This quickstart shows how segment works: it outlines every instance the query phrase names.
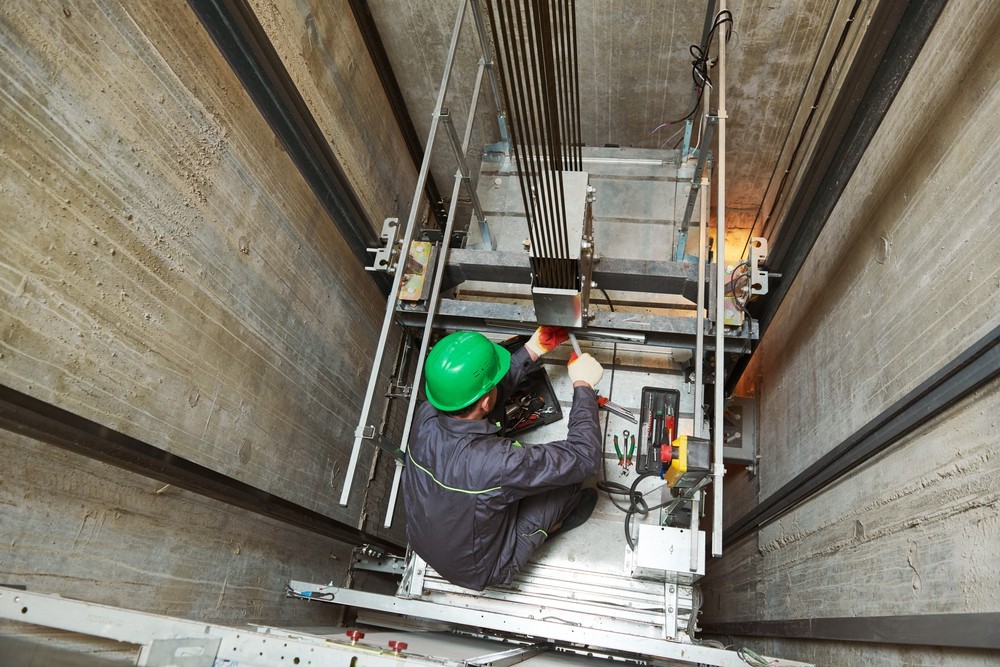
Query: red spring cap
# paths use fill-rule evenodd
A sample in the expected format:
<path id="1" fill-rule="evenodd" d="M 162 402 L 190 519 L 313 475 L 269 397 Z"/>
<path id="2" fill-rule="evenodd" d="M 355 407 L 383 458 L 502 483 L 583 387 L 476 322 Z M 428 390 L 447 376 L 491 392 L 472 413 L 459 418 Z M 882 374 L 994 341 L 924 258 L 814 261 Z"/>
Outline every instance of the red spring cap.
<path id="1" fill-rule="evenodd" d="M 409 645 L 405 642 L 403 642 L 396 640 L 390 640 L 388 643 L 389 648 L 398 653 L 407 649 Z"/>
<path id="2" fill-rule="evenodd" d="M 365 633 L 361 631 L 357 630 L 348 630 L 346 633 L 347 637 L 355 641 L 365 638 Z"/>
<path id="3" fill-rule="evenodd" d="M 673 456 L 672 448 L 670 444 L 661 445 L 660 452 L 660 456 L 661 462 L 669 464 L 672 460 Z"/>

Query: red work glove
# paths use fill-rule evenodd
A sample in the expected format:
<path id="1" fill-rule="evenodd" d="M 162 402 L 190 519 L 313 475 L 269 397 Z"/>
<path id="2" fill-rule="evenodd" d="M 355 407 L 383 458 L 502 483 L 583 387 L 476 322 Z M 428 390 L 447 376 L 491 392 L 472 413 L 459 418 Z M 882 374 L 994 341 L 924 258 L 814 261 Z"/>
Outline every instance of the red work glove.
<path id="1" fill-rule="evenodd" d="M 568 340 L 568 333 L 566 329 L 562 327 L 548 326 L 540 326 L 534 333 L 525 346 L 539 358 L 556 347 L 560 344 Z"/>

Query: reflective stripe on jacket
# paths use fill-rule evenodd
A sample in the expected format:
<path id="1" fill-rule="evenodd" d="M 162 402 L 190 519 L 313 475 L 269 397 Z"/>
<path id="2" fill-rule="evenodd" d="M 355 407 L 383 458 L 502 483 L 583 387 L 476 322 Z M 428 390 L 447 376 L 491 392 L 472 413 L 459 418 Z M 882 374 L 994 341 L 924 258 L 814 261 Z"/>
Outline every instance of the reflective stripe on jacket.
<path id="1" fill-rule="evenodd" d="M 416 411 L 402 480 L 408 538 L 413 549 L 442 576 L 454 584 L 479 591 L 490 585 L 510 583 L 511 565 L 517 538 L 515 526 L 520 498 L 580 482 L 598 472 L 602 453 L 595 391 L 581 386 L 575 390 L 566 440 L 524 447 L 499 434 L 500 428 L 494 421 L 457 419 L 441 413 L 426 401 Z M 532 363 L 527 351 L 523 348 L 512 356 L 510 370 L 499 387 L 498 410 L 501 414 L 505 400 Z"/>

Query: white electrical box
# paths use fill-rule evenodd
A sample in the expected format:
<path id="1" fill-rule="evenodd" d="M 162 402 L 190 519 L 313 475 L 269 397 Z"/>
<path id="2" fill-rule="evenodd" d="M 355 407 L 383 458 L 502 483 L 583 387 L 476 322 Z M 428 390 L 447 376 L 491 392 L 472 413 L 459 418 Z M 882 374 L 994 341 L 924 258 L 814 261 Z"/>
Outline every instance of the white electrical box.
<path id="1" fill-rule="evenodd" d="M 636 578 L 679 583 L 691 583 L 704 574 L 705 562 L 705 534 L 702 530 L 697 532 L 698 545 L 695 553 L 695 566 L 692 570 L 692 532 L 687 529 L 641 524 L 638 531 L 631 575 Z"/>

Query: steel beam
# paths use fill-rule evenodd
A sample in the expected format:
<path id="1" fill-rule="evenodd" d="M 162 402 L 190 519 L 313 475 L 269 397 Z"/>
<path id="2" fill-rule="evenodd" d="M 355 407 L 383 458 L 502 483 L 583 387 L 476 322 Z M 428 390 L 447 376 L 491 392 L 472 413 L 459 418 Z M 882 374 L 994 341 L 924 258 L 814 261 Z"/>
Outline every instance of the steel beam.
<path id="1" fill-rule="evenodd" d="M 230 627 L 203 621 L 183 619 L 14 589 L 0 586 L 0 618 L 137 645 L 141 647 L 135 664 L 145 667 L 223 665 L 238 665 L 248 667 L 272 667 L 276 665 L 353 665 L 359 663 L 369 667 L 399 667 L 405 663 L 419 667 L 441 667 L 448 663 L 439 658 L 404 652 L 398 653 L 386 647 L 364 642 L 355 643 L 345 636 L 334 638 L 268 627 Z M 29 657 L 28 664 L 42 663 Z M 14 664 L 26 664 L 14 658 Z M 10 664 L 5 654 L 3 664 Z M 74 660 L 63 664 L 79 664 Z"/>
<path id="2" fill-rule="evenodd" d="M 137 439 L 0 384 L 0 428 L 63 448 L 67 450 L 174 486 L 356 546 L 367 543 L 388 546 L 384 541 L 353 526 L 336 520 Z"/>
<path id="3" fill-rule="evenodd" d="M 423 149 L 393 69 L 367 0 L 347 0 L 389 103 L 389 108 L 393 114 L 415 168 L 419 170 L 423 156 Z M 440 194 L 432 174 L 426 180 L 424 191 L 438 225 L 443 227 L 445 212 Z"/>
<path id="4" fill-rule="evenodd" d="M 595 261 L 592 279 L 603 289 L 608 290 L 680 295 L 694 303 L 697 299 L 698 268 L 697 263 L 630 259 L 626 258 L 600 257 Z M 466 281 L 496 282 L 529 285 L 531 281 L 531 269 L 527 253 L 513 251 L 492 251 L 452 249 L 448 259 L 444 284 L 449 287 L 455 287 Z"/>
<path id="5" fill-rule="evenodd" d="M 532 618 L 498 613 L 483 613 L 457 606 L 443 605 L 416 599 L 404 599 L 391 596 L 293 581 L 288 586 L 305 599 L 382 611 L 469 627 L 482 628 L 530 637 L 543 638 L 555 642 L 589 646 L 610 651 L 723 667 L 746 667 L 746 663 L 735 652 L 699 644 L 684 643 L 633 635 L 618 631 L 601 630 L 553 620 Z M 805 665 L 797 662 L 780 661 L 781 665 Z"/>
<path id="6" fill-rule="evenodd" d="M 782 277 L 761 308 L 762 330 L 766 330 L 863 156 L 943 9 L 947 0 L 923 0 L 919 2 L 882 2 L 878 3 L 845 82 L 830 112 L 831 121 L 825 125 L 817 144 L 820 148 L 805 169 L 806 177 L 788 206 L 781 222 L 772 229 L 765 228 L 770 247 L 768 269 L 782 273 Z"/>
<path id="7" fill-rule="evenodd" d="M 367 217 L 352 184 L 337 159 L 332 148 L 284 66 L 268 36 L 246 0 L 189 0 L 189 4 L 280 141 L 334 224 L 338 227 L 356 259 L 364 266 L 370 261 L 367 247 L 377 245 L 375 226 Z M 389 281 L 383 273 L 371 273 L 372 278 L 384 293 L 388 291 Z"/>
<path id="8" fill-rule="evenodd" d="M 598 311 L 590 321 L 587 328 L 574 331 L 580 340 L 643 344 L 690 349 L 696 349 L 697 318 L 661 316 L 639 313 Z M 534 308 L 530 303 L 518 304 L 442 299 L 436 309 L 435 324 L 444 330 L 471 330 L 507 334 L 530 334 L 537 326 Z M 404 325 L 410 327 L 422 327 L 427 315 L 420 309 L 397 310 L 397 319 Z M 738 333 L 725 333 L 724 344 L 726 353 L 740 353 L 746 346 L 746 337 Z M 714 351 L 716 345 L 706 340 L 705 350 Z M 750 338 L 756 338 L 755 329 Z"/>
<path id="9" fill-rule="evenodd" d="M 720 636 L 744 636 L 831 640 L 900 645 L 938 646 L 971 649 L 1000 649 L 1000 613 L 980 613 L 928 614 L 898 616 L 848 617 L 708 623 L 703 629 L 706 634 Z"/>
<path id="10" fill-rule="evenodd" d="M 804 500 L 817 493 L 922 425 L 932 420 L 949 407 L 984 385 L 1000 376 L 1000 327 L 997 327 L 902 398 L 858 430 L 805 470 L 732 524 L 726 533 L 725 543 L 729 545 L 749 535 L 764 525 L 778 518 Z"/>

